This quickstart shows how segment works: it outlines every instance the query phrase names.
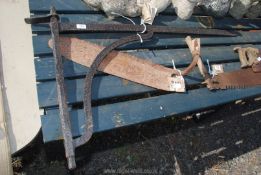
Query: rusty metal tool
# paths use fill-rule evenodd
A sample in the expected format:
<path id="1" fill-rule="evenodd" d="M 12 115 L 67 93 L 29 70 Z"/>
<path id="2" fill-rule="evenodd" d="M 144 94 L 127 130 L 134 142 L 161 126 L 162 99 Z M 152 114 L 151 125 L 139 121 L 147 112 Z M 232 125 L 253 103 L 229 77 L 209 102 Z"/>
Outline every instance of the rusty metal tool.
<path id="1" fill-rule="evenodd" d="M 261 72 L 255 74 L 251 68 L 245 68 L 247 69 L 242 69 L 231 72 L 227 72 L 221 73 L 215 76 L 211 79 L 211 88 L 214 89 L 227 89 L 244 88 L 256 86 L 261 85 Z"/>
<path id="2" fill-rule="evenodd" d="M 144 29 L 144 25 L 122 24 L 107 24 L 91 23 L 87 24 L 81 23 L 66 23 L 58 22 L 59 32 L 61 33 L 78 32 L 76 33 L 87 32 L 111 32 L 115 33 L 124 32 L 143 32 L 146 30 L 150 31 L 154 33 L 176 34 L 184 34 L 189 35 L 187 34 L 198 35 L 202 35 L 223 36 L 237 36 L 237 33 L 226 30 L 216 29 L 194 28 L 180 28 L 168 26 L 147 25 Z M 50 22 L 50 18 L 54 16 L 55 15 L 58 20 L 59 18 L 60 17 L 56 14 L 49 14 L 50 15 L 35 17 L 27 18 L 26 17 L 25 22 L 29 24 L 35 24 L 48 23 Z"/>
<path id="3" fill-rule="evenodd" d="M 125 44 L 130 43 L 137 41 L 139 41 L 141 36 L 144 40 L 150 39 L 153 35 L 152 31 L 145 34 L 141 34 L 140 37 L 138 35 L 132 35 L 125 37 L 122 38 L 116 41 L 110 45 L 104 48 L 97 56 L 93 62 L 87 74 L 85 79 L 84 98 L 84 109 L 86 116 L 86 125 L 84 129 L 83 135 L 75 140 L 75 147 L 80 146 L 86 143 L 91 138 L 93 131 L 93 120 L 91 104 L 91 100 L 92 82 L 94 76 L 97 72 L 100 65 L 105 58 L 110 53 L 116 48 Z"/>
<path id="4" fill-rule="evenodd" d="M 257 58 L 257 62 L 255 62 L 252 66 L 253 71 L 256 72 L 261 72 L 261 49 L 259 49 L 258 57 Z"/>
<path id="5" fill-rule="evenodd" d="M 239 57 L 241 64 L 241 69 L 234 71 L 230 72 L 226 72 L 218 74 L 212 78 L 209 82 L 209 85 L 214 89 L 224 89 L 243 88 L 256 86 L 261 85 L 261 65 L 260 50 L 252 47 L 243 48 L 239 47 L 235 47 L 237 48 L 233 49 L 239 53 Z"/>
<path id="6" fill-rule="evenodd" d="M 94 76 L 97 71 L 99 66 L 106 57 L 109 54 L 116 48 L 125 44 L 142 40 L 150 39 L 153 35 L 153 33 L 187 34 L 205 35 L 226 36 L 233 36 L 237 35 L 228 31 L 215 29 L 191 29 L 178 28 L 162 26 L 149 26 L 147 27 L 139 25 L 119 24 L 81 24 L 63 23 L 59 22 L 59 18 L 54 7 L 52 7 L 49 15 L 45 16 L 41 16 L 30 18 L 26 18 L 25 22 L 29 24 L 49 23 L 50 26 L 53 44 L 52 46 L 53 50 L 53 54 L 55 59 L 57 90 L 61 124 L 64 140 L 64 145 L 69 169 L 73 169 L 76 167 L 75 158 L 75 148 L 87 142 L 91 138 L 93 131 L 93 122 L 91 104 L 91 90 L 92 80 Z M 140 32 L 139 36 L 136 34 L 122 38 L 103 49 L 97 56 L 90 66 L 90 70 L 86 76 L 85 83 L 83 105 L 84 103 L 84 109 L 86 116 L 86 122 L 84 132 L 82 136 L 73 140 L 72 135 L 70 122 L 68 108 L 66 101 L 66 93 L 64 83 L 63 71 L 62 66 L 62 60 L 60 50 L 60 41 L 59 34 L 67 32 L 136 32 L 134 33 Z M 174 74 L 178 74 L 176 71 Z"/>
<path id="7" fill-rule="evenodd" d="M 59 18 L 56 12 L 55 8 L 51 8 L 50 15 L 41 17 L 37 17 L 30 20 L 26 19 L 27 24 L 28 22 L 33 23 L 38 22 L 36 23 L 43 22 L 49 22 L 50 27 L 51 31 L 51 35 L 54 42 L 53 43 L 53 54 L 55 61 L 56 74 L 57 88 L 57 95 L 60 113 L 60 120 L 61 124 L 65 150 L 69 169 L 72 169 L 76 167 L 74 150 L 75 148 L 72 135 L 70 122 L 69 113 L 66 97 L 65 82 L 64 84 L 63 68 L 62 59 L 58 43 L 59 43 L 59 24 L 58 22 Z"/>
<path id="8" fill-rule="evenodd" d="M 192 69 L 196 66 L 197 61 L 197 57 L 193 59 L 189 66 L 179 72 L 177 69 L 170 68 L 157 64 L 156 64 L 149 60 L 142 59 L 130 54 L 118 51 L 114 51 L 109 53 L 98 68 L 98 70 L 103 72 L 123 78 L 134 82 L 148 86 L 161 90 L 168 91 L 177 91 L 172 85 L 171 80 L 177 80 L 172 76 L 182 74 L 180 75 L 184 76 L 190 73 Z M 77 39 L 79 38 L 64 37 L 60 37 L 60 51 L 62 56 L 84 66 L 89 67 L 92 65 L 98 55 L 104 48 L 104 47 L 85 40 Z M 48 46 L 52 48 L 53 42 L 51 39 Z"/>
<path id="9" fill-rule="evenodd" d="M 144 31 L 144 27 L 143 25 L 123 24 L 100 24 L 96 23 L 90 24 L 82 24 L 64 23 L 60 23 L 59 27 L 61 32 L 140 32 Z M 147 25 L 149 26 L 146 26 L 146 29 L 153 32 L 154 33 L 177 34 L 183 34 L 204 35 L 225 36 L 236 36 L 237 34 L 226 30 L 214 29 L 194 28 L 179 28 L 167 26 Z"/>
<path id="10" fill-rule="evenodd" d="M 252 65 L 252 68 L 254 72 L 259 72 L 257 73 L 261 72 L 261 56 L 259 57 L 258 58 L 259 61 L 256 63 Z"/>
<path id="11" fill-rule="evenodd" d="M 86 123 L 83 135 L 79 138 L 73 139 L 72 134 L 68 108 L 66 98 L 66 93 L 63 72 L 62 58 L 61 57 L 59 42 L 59 33 L 60 33 L 58 20 L 59 18 L 54 7 L 51 7 L 50 15 L 46 16 L 42 16 L 38 18 L 36 17 L 32 19 L 28 18 L 24 21 L 31 24 L 34 23 L 39 23 L 43 22 L 46 23 L 49 18 L 49 22 L 53 43 L 52 47 L 53 49 L 53 53 L 55 60 L 56 75 L 57 87 L 58 100 L 60 113 L 60 119 L 62 130 L 67 161 L 68 161 L 68 168 L 72 169 L 76 168 L 75 155 L 75 148 L 87 142 L 91 138 L 93 131 L 93 123 L 91 105 L 91 89 L 92 81 L 93 77 L 97 70 L 97 67 L 107 54 L 111 52 L 115 48 L 124 44 L 140 40 L 140 37 L 145 40 L 152 37 L 153 33 L 149 32 L 145 34 L 133 35 L 120 39 L 104 49 L 97 57 L 94 62 L 93 62 L 88 75 L 86 77 L 85 89 L 84 94 L 84 109 L 86 116 Z"/>
<path id="12" fill-rule="evenodd" d="M 242 88 L 243 88 L 261 85 L 261 72 L 254 72 L 252 68 L 239 69 L 239 70 L 231 72 L 225 72 L 216 74 L 218 75 L 211 76 L 207 69 L 206 68 L 200 56 L 200 39 L 198 38 L 192 39 L 189 35 L 185 40 L 193 56 L 194 57 L 198 57 L 198 61 L 197 63 L 199 70 L 203 77 L 205 81 L 203 83 L 204 85 L 205 83 L 209 90 L 221 89 Z M 243 65 L 247 65 L 250 63 L 245 59 L 243 59 L 245 64 Z M 260 61 L 256 64 L 260 63 Z"/>

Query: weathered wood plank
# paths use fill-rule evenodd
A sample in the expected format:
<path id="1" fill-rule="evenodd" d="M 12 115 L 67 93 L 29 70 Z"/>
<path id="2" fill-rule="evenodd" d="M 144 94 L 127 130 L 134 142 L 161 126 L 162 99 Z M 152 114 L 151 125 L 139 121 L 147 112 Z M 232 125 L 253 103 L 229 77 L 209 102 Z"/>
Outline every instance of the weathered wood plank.
<path id="1" fill-rule="evenodd" d="M 30 0 L 29 3 L 31 13 L 44 12 L 48 13 L 50 11 L 50 7 L 53 6 L 59 11 L 76 12 L 81 12 L 90 13 L 94 10 L 89 7 L 83 2 L 80 0 L 42 0 Z"/>
<path id="2" fill-rule="evenodd" d="M 256 88 L 241 89 L 210 92 L 209 90 L 204 88 L 190 91 L 184 94 L 180 94 L 176 93 L 167 95 L 163 95 L 156 97 L 154 97 L 107 105 L 96 107 L 93 108 L 94 127 L 94 132 L 99 132 L 125 126 L 157 119 L 171 115 L 176 115 L 188 113 L 223 104 L 244 98 L 247 98 L 261 94 L 261 87 L 254 87 Z M 44 142 L 48 142 L 50 141 L 62 139 L 58 114 L 58 110 L 55 110 L 41 117 L 42 121 L 42 127 Z M 75 110 L 71 111 L 71 119 L 73 136 L 78 136 L 82 134 L 84 127 L 84 114 L 82 110 Z"/>
<path id="3" fill-rule="evenodd" d="M 191 54 L 188 49 L 168 49 L 164 50 L 156 50 L 152 51 L 146 50 L 142 50 L 128 53 L 143 59 L 149 60 L 157 64 L 160 64 L 166 66 L 172 66 L 172 59 L 174 59 L 177 67 L 183 67 L 188 65 L 191 61 Z M 208 59 L 211 62 L 227 62 L 232 61 L 234 62 L 239 61 L 238 55 L 233 50 L 234 46 L 219 46 L 215 47 L 205 47 L 201 49 L 201 53 L 203 61 Z M 54 61 L 53 57 L 47 57 L 43 58 L 35 58 L 36 73 L 36 77 L 37 81 L 43 81 L 50 80 L 55 78 L 55 74 Z M 88 69 L 86 67 L 66 59 L 64 59 L 64 77 L 69 78 L 77 77 L 85 75 Z M 256 45 L 256 47 L 261 49 L 261 45 Z M 248 45 L 244 45 L 241 47 L 245 47 Z"/>
<path id="4" fill-rule="evenodd" d="M 92 23 L 106 23 L 111 24 L 128 23 L 130 22 L 123 18 L 117 18 L 113 20 L 108 19 L 106 16 L 98 14 L 62 14 L 61 16 L 60 14 L 61 20 L 61 22 L 82 23 L 87 23 L 85 24 Z M 229 17 L 225 17 L 227 18 L 213 20 L 213 28 L 226 29 L 236 29 L 243 30 L 260 29 L 261 25 L 261 19 L 242 19 L 239 21 L 235 19 Z M 193 28 L 202 28 L 201 24 L 198 21 L 198 17 L 194 16 L 189 19 L 190 20 L 185 21 L 180 19 L 175 16 L 158 15 L 156 19 L 155 17 L 154 25 L 164 25 L 176 27 Z M 32 28 L 33 32 L 36 33 L 50 31 L 49 25 L 45 25 L 41 24 L 42 25 L 33 25 Z M 140 23 L 140 19 L 138 18 L 132 18 L 134 22 L 135 21 L 138 25 Z"/>
<path id="5" fill-rule="evenodd" d="M 99 76 L 94 79 L 93 85 L 92 96 L 92 100 L 97 100 L 113 98 L 123 96 L 130 96 L 132 95 L 155 91 L 155 89 L 118 78 L 113 76 Z M 55 81 L 50 81 L 37 84 L 38 92 L 39 106 L 43 108 L 46 107 L 58 106 L 57 100 L 56 83 Z M 66 80 L 67 100 L 69 104 L 82 102 L 83 97 L 84 79 Z M 190 75 L 185 77 L 185 80 L 188 85 L 192 85 L 202 83 L 203 79 L 198 70 L 194 70 Z M 228 63 L 223 65 L 226 71 L 236 70 L 240 67 L 240 63 Z"/>
<path id="6" fill-rule="evenodd" d="M 145 49 L 165 49 L 172 48 L 187 47 L 184 40 L 184 36 L 174 35 L 163 35 L 155 34 L 154 39 L 149 41 L 145 41 L 143 44 L 137 43 L 129 44 L 125 46 L 119 48 L 119 50 Z M 201 37 L 202 47 L 207 46 L 224 45 L 247 44 L 261 44 L 261 36 L 260 32 L 239 32 L 239 35 L 235 37 Z M 65 35 L 68 36 L 72 36 L 86 40 L 104 46 L 109 45 L 117 39 L 123 36 L 130 35 L 128 34 L 120 34 L 104 33 L 100 34 L 94 33 L 86 34 Z M 48 35 L 42 35 L 33 37 L 34 49 L 35 56 L 39 56 L 53 53 L 52 51 L 48 46 L 48 41 L 51 37 Z"/>

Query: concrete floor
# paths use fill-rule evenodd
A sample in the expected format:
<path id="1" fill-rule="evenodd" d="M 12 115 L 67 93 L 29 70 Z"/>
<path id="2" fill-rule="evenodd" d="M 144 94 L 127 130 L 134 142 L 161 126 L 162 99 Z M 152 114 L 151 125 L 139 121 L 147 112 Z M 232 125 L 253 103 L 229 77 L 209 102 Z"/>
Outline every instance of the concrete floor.
<path id="1" fill-rule="evenodd" d="M 248 174 L 261 174 L 261 98 L 259 98 L 222 106 L 217 108 L 216 112 L 208 115 L 202 120 L 195 122 L 190 116 L 178 118 L 170 117 L 169 118 L 107 132 L 96 134 L 89 143 L 82 147 L 77 149 L 77 169 L 70 173 L 66 168 L 66 161 L 64 158 L 63 146 L 61 142 L 50 143 L 43 146 L 40 135 L 33 145 L 16 156 L 16 160 L 21 163 L 16 169 L 16 173 L 33 174 L 92 174 Z"/>

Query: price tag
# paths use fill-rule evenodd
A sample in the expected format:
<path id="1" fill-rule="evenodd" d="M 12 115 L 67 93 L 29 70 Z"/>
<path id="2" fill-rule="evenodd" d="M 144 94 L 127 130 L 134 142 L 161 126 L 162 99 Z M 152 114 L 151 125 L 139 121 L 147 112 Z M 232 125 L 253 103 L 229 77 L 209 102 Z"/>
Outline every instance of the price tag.
<path id="1" fill-rule="evenodd" d="M 137 0 L 137 4 L 140 8 L 141 6 L 142 12 L 142 17 L 141 21 L 144 23 L 152 25 L 151 24 L 153 23 L 154 19 L 157 14 L 158 9 L 156 7 L 158 2 L 150 0 Z"/>
<path id="2" fill-rule="evenodd" d="M 221 64 L 214 64 L 210 67 L 212 67 L 212 71 L 214 75 L 216 75 L 220 73 L 223 73 L 224 72 L 223 65 Z"/>
<path id="3" fill-rule="evenodd" d="M 76 28 L 79 29 L 86 29 L 86 25 L 84 24 L 76 24 Z"/>
<path id="4" fill-rule="evenodd" d="M 169 79 L 169 83 L 170 91 L 181 92 L 185 92 L 186 90 L 185 85 L 185 81 L 183 77 L 184 76 L 177 76 L 173 77 L 170 77 Z"/>

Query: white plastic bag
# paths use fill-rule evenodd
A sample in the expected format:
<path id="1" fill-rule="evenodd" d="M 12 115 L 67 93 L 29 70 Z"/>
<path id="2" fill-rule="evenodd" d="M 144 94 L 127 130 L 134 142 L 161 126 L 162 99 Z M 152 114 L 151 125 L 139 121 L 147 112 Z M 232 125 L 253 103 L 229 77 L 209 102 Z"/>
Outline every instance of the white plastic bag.
<path id="1" fill-rule="evenodd" d="M 176 13 L 178 17 L 184 20 L 186 20 L 190 18 L 193 12 L 194 8 L 201 0 L 172 0 L 173 7 L 175 8 Z"/>
<path id="2" fill-rule="evenodd" d="M 152 24 L 156 15 L 161 12 L 165 10 L 170 4 L 172 0 L 84 0 L 88 5 L 97 9 L 102 10 L 110 17 L 114 17 L 116 13 L 117 14 L 120 14 L 125 16 L 132 17 L 141 16 L 143 22 L 148 24 Z"/>

